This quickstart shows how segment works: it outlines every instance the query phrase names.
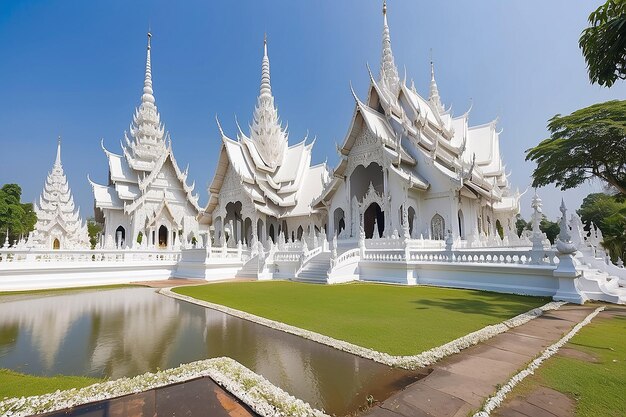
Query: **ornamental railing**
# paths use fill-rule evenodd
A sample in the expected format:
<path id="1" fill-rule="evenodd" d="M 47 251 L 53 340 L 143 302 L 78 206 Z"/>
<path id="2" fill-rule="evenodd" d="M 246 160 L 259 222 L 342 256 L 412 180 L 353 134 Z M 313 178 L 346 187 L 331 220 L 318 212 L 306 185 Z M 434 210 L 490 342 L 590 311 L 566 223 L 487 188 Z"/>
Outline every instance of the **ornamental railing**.
<path id="1" fill-rule="evenodd" d="M 360 248 L 355 248 L 350 250 L 349 250 L 338 256 L 334 259 L 331 258 L 331 269 L 340 267 L 351 263 L 358 262 L 360 258 Z"/>
<path id="2" fill-rule="evenodd" d="M 87 250 L 58 250 L 36 249 L 5 249 L 0 249 L 0 267 L 10 267 L 10 264 L 24 264 L 31 263 L 35 264 L 52 263 L 81 263 L 92 262 L 96 263 L 113 262 L 179 262 L 181 255 L 181 250 L 117 250 L 105 249 Z"/>

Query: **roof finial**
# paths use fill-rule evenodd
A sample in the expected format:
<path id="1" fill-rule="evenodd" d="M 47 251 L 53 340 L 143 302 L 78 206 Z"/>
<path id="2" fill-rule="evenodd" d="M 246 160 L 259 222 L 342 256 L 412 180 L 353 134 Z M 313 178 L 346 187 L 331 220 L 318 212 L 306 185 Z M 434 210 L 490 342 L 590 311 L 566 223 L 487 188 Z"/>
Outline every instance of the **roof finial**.
<path id="1" fill-rule="evenodd" d="M 435 79 L 434 66 L 432 55 L 432 49 L 430 49 L 430 64 L 431 74 L 430 89 L 429 100 L 436 108 L 439 112 L 443 112 L 445 110 L 441 102 L 437 84 Z"/>
<path id="2" fill-rule="evenodd" d="M 271 96 L 270 68 L 268 55 L 267 50 L 267 35 L 265 32 L 264 39 L 264 54 L 262 62 L 262 76 L 261 81 L 260 94 L 262 97 L 267 96 Z"/>
<path id="3" fill-rule="evenodd" d="M 55 162 L 55 166 L 60 166 L 61 164 L 61 137 L 59 134 L 57 142 L 57 153 Z"/>
<path id="4" fill-rule="evenodd" d="M 147 33 L 147 46 L 146 67 L 144 85 L 142 98 L 142 102 L 147 102 L 154 103 L 155 101 L 153 94 L 152 84 L 151 67 L 151 39 L 152 35 L 149 30 Z"/>
<path id="5" fill-rule="evenodd" d="M 395 64 L 391 48 L 390 32 L 387 21 L 387 13 L 386 0 L 383 1 L 383 13 L 384 21 L 382 45 L 382 52 L 380 76 L 381 80 L 389 90 L 393 96 L 397 96 L 400 86 L 400 80 L 397 68 Z"/>

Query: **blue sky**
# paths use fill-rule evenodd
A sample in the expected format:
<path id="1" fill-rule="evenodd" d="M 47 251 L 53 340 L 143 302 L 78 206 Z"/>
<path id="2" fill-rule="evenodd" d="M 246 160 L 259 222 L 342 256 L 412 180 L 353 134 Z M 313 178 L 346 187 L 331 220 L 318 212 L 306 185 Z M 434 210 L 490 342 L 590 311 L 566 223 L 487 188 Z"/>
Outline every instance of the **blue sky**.
<path id="1" fill-rule="evenodd" d="M 146 33 L 149 24 L 153 34 L 152 62 L 155 98 L 167 130 L 171 132 L 176 158 L 182 169 L 189 163 L 190 180 L 194 180 L 203 205 L 208 199 L 206 188 L 212 177 L 220 143 L 214 115 L 218 115 L 227 134 L 236 136 L 235 115 L 244 129 L 251 119 L 259 87 L 263 32 L 268 33 L 273 90 L 281 119 L 289 123 L 290 143 L 298 142 L 307 134 L 317 138 L 312 161 L 336 164 L 335 142 L 343 141 L 355 106 L 348 83 L 364 98 L 368 88 L 367 62 L 378 74 L 382 30 L 381 1 L 360 0 L 320 1 L 259 0 L 210 2 L 195 0 L 176 2 L 162 0 L 56 1 L 4 1 L 0 3 L 0 183 L 15 182 L 23 186 L 23 200 L 34 201 L 40 193 L 47 173 L 54 161 L 57 135 L 63 136 L 63 165 L 84 218 L 93 214 L 93 201 L 86 174 L 99 183 L 107 183 L 107 161 L 99 145 L 102 137 L 108 149 L 116 152 L 140 99 L 144 77 Z M 455 114 L 462 114 L 473 101 L 470 123 L 481 124 L 499 117 L 501 149 L 514 188 L 526 189 L 534 165 L 524 161 L 524 151 L 546 137 L 546 121 L 556 113 L 565 114 L 593 103 L 626 97 L 626 83 L 620 82 L 610 89 L 590 85 L 577 42 L 590 12 L 602 2 L 540 1 L 431 1 L 390 0 L 388 6 L 393 52 L 401 72 L 414 79 L 419 92 L 427 96 L 429 76 L 429 49 L 433 50 L 437 79 L 444 104 L 452 107 Z M 557 218 L 561 195 L 572 209 L 578 206 L 584 195 L 601 187 L 592 184 L 562 194 L 550 187 L 540 190 L 548 217 Z M 529 194 L 523 199 L 523 215 L 529 215 Z"/>

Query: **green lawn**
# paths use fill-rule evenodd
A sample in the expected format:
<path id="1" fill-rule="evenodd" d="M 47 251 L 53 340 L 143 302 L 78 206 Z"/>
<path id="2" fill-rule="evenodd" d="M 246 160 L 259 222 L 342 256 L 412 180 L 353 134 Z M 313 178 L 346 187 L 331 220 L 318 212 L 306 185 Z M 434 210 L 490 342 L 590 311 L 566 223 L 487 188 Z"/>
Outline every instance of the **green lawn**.
<path id="1" fill-rule="evenodd" d="M 0 369 L 0 401 L 6 397 L 17 397 L 37 395 L 53 392 L 57 390 L 63 390 L 73 388 L 80 388 L 94 384 L 103 381 L 99 379 L 76 376 L 62 376 L 44 377 L 21 374 L 7 369 Z"/>
<path id="2" fill-rule="evenodd" d="M 521 296 L 478 291 L 429 287 L 415 287 L 362 283 L 338 285 L 319 285 L 278 281 L 274 282 L 248 282 L 211 284 L 176 288 L 175 292 L 238 309 L 260 316 L 289 324 L 380 351 L 395 355 L 412 355 L 445 343 L 490 324 L 494 324 L 549 302 L 547 298 Z"/>
<path id="3" fill-rule="evenodd" d="M 588 353 L 597 359 L 597 363 L 556 355 L 544 363 L 533 376 L 526 379 L 509 397 L 514 398 L 517 394 L 522 395 L 539 386 L 545 386 L 566 394 L 576 400 L 576 417 L 626 417 L 626 397 L 623 390 L 626 385 L 626 315 L 621 317 L 605 318 L 596 317 L 591 323 L 583 328 L 566 346 Z"/>

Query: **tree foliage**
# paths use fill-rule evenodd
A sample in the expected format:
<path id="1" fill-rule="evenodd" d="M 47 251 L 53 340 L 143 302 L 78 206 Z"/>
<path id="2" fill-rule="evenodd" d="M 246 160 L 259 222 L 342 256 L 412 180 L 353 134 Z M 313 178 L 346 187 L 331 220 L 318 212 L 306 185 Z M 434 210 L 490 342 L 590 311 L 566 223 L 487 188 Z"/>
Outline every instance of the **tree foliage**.
<path id="1" fill-rule="evenodd" d="M 579 40 L 579 44 L 587 64 L 590 81 L 610 88 L 617 79 L 626 79 L 626 0 L 609 0 L 589 15 L 589 21 L 590 27 L 584 30 Z"/>
<path id="2" fill-rule="evenodd" d="M 96 222 L 94 218 L 87 219 L 87 227 L 90 244 L 91 248 L 94 249 L 98 242 L 98 237 L 102 230 L 102 225 Z"/>
<path id="3" fill-rule="evenodd" d="M 9 239 L 11 243 L 16 240 L 32 231 L 37 220 L 32 203 L 21 203 L 21 196 L 22 191 L 20 186 L 16 184 L 5 184 L 0 190 L 0 236 L 2 236 L 2 241 L 0 245 L 4 242 L 7 229 L 9 232 Z"/>
<path id="4" fill-rule="evenodd" d="M 603 245 L 605 249 L 609 251 L 611 257 L 614 261 L 619 257 L 626 260 L 626 200 L 621 196 L 615 196 L 603 193 L 594 193 L 589 195 L 584 199 L 580 209 L 577 212 L 588 229 L 592 221 L 602 232 L 604 238 Z"/>
<path id="5" fill-rule="evenodd" d="M 551 134 L 550 138 L 544 140 L 535 147 L 527 150 L 526 160 L 532 160 L 538 164 L 533 173 L 533 187 L 539 187 L 554 183 L 563 190 L 575 187 L 594 177 L 603 180 L 623 195 L 626 195 L 626 101 L 614 100 L 593 105 L 576 111 L 566 117 L 558 114 L 549 120 L 548 128 Z"/>

